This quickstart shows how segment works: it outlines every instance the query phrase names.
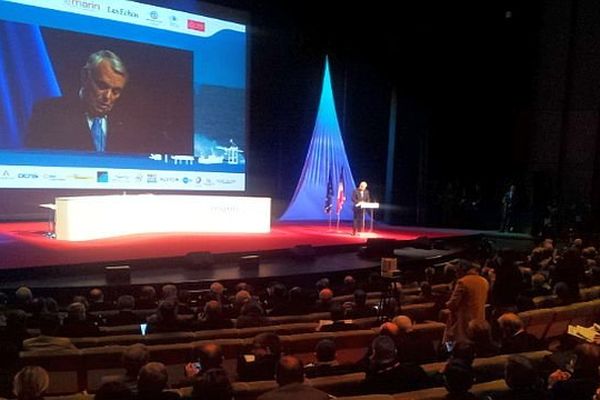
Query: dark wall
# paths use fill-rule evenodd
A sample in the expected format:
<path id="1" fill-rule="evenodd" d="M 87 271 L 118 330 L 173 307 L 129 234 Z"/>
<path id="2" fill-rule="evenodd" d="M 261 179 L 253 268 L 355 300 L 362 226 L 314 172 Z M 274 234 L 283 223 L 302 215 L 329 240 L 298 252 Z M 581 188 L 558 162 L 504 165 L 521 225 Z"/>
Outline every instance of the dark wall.
<path id="1" fill-rule="evenodd" d="M 303 3 L 292 8 L 265 2 L 250 6 L 254 31 L 252 38 L 251 158 L 249 189 L 275 196 L 283 207 L 290 199 L 301 170 L 315 118 L 325 53 L 330 56 L 337 111 L 355 179 L 368 179 L 373 194 L 384 195 L 391 92 L 397 92 L 397 131 L 393 200 L 397 213 L 393 222 L 410 223 L 435 223 L 437 187 L 456 180 L 488 184 L 486 193 L 492 202 L 499 202 L 500 185 L 521 174 L 525 160 L 522 135 L 516 131 L 517 119 L 530 106 L 539 30 L 539 7 L 535 1 L 527 7 L 512 7 L 512 17 L 506 18 L 507 4 L 483 4 L 441 5 L 437 2 L 426 1 L 407 4 L 379 5 L 375 8 L 349 6 L 340 2 L 316 5 Z M 423 213 L 417 215 L 418 205 Z"/>

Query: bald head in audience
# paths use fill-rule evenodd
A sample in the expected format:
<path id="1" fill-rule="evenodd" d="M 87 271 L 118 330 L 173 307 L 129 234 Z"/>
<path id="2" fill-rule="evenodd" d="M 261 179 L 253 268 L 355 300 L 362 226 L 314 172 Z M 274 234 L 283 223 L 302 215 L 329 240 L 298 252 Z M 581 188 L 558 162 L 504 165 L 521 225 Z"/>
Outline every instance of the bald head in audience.
<path id="1" fill-rule="evenodd" d="M 201 365 L 203 370 L 207 370 L 213 368 L 221 368 L 224 359 L 221 347 L 217 344 L 212 342 L 203 344 L 197 349 L 197 357 Z"/>
<path id="2" fill-rule="evenodd" d="M 210 286 L 210 292 L 215 295 L 219 296 L 223 294 L 224 290 L 224 286 L 221 283 L 217 282 L 213 282 Z"/>
<path id="3" fill-rule="evenodd" d="M 293 356 L 283 356 L 280 360 L 277 366 L 276 376 L 276 380 L 279 386 L 283 386 L 294 383 L 304 383 L 304 372 L 303 365 L 302 361 L 298 358 Z"/>
<path id="4" fill-rule="evenodd" d="M 391 322 L 384 322 L 380 327 L 380 335 L 385 335 L 393 338 L 397 337 L 399 333 L 399 329 L 397 325 L 395 323 Z"/>
<path id="5" fill-rule="evenodd" d="M 161 289 L 162 294 L 162 298 L 165 300 L 173 300 L 171 299 L 177 300 L 178 291 L 176 286 L 171 284 L 166 284 L 168 285 L 164 285 Z"/>
<path id="6" fill-rule="evenodd" d="M 141 368 L 148 363 L 149 359 L 149 352 L 147 348 L 144 344 L 138 343 L 130 346 L 126 348 L 122 355 L 122 364 L 126 371 L 126 375 L 132 377 L 137 377 Z"/>
<path id="7" fill-rule="evenodd" d="M 333 297 L 333 292 L 332 290 L 328 288 L 323 288 L 319 293 L 319 299 L 322 303 L 326 303 L 331 301 Z"/>
<path id="8" fill-rule="evenodd" d="M 398 328 L 400 332 L 407 333 L 411 332 L 413 329 L 413 323 L 410 317 L 404 315 L 400 315 L 395 317 L 392 321 Z"/>
<path id="9" fill-rule="evenodd" d="M 157 394 L 163 391 L 167 387 L 168 377 L 167 369 L 163 363 L 157 362 L 150 362 L 143 366 L 140 370 L 138 378 L 138 392 L 141 394 Z"/>
<path id="10" fill-rule="evenodd" d="M 512 313 L 505 313 L 499 317 L 497 321 L 500 328 L 502 332 L 505 336 L 513 336 L 519 332 L 523 330 L 524 326 L 523 322 L 520 317 L 516 314 Z"/>

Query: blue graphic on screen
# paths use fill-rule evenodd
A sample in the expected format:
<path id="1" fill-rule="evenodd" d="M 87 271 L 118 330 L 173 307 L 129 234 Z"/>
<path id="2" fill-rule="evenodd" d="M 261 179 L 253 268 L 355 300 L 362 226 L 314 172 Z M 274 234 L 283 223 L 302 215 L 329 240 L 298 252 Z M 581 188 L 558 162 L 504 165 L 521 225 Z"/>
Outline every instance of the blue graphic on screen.
<path id="1" fill-rule="evenodd" d="M 17 178 L 0 180 L 0 188 L 85 188 L 181 190 L 245 190 L 246 140 L 246 88 L 247 40 L 244 26 L 190 14 L 178 17 L 175 11 L 127 1 L 105 5 L 102 0 L 85 3 L 72 2 L 57 3 L 57 8 L 76 8 L 93 3 L 94 9 L 85 13 L 25 5 L 15 1 L 0 2 L 0 165 L 6 178 L 14 174 Z M 99 53 L 105 58 L 108 51 L 124 67 L 120 71 L 111 60 L 111 72 L 100 72 L 98 65 L 90 61 Z M 160 171 L 168 171 L 162 182 L 177 182 L 181 185 L 142 185 L 139 175 L 145 171 L 158 173 L 157 182 L 161 182 Z M 120 79 L 117 98 L 109 101 L 104 86 L 111 75 Z M 111 19 L 108 11 L 116 5 L 133 22 Z M 98 124 L 91 134 L 92 123 L 102 117 L 103 146 L 98 147 Z M 17 179 L 22 170 L 41 178 L 23 183 Z M 189 34 L 190 22 L 195 29 L 208 32 L 201 35 Z M 105 173 L 100 180 L 96 170 L 88 171 L 84 169 L 101 168 Z M 156 20 L 172 13 L 162 26 Z M 43 179 L 52 175 L 53 181 Z M 93 186 L 101 182 L 108 185 Z"/>
<path id="2" fill-rule="evenodd" d="M 328 60 L 326 58 L 322 90 L 318 112 L 312 137 L 303 169 L 293 197 L 287 209 L 280 219 L 284 221 L 301 220 L 328 220 L 332 214 L 334 220 L 339 212 L 340 220 L 352 220 L 352 205 L 349 200 L 355 185 L 344 146 L 336 112 Z"/>
<path id="3" fill-rule="evenodd" d="M 22 144 L 22 137 L 21 133 L 25 131 L 34 103 L 43 98 L 62 96 L 39 28 L 35 26 L 11 23 L 1 23 L 0 28 L 0 88 L 0 133 L 0 148 L 20 148 Z"/>

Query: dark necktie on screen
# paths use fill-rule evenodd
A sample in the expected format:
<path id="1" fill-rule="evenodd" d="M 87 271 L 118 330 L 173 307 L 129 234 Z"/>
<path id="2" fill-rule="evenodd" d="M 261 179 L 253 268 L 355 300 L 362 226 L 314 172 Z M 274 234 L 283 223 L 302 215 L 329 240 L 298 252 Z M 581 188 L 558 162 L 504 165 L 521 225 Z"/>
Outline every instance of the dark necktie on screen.
<path id="1" fill-rule="evenodd" d="M 96 151 L 100 152 L 104 152 L 105 150 L 106 135 L 102 127 L 102 118 L 95 117 L 92 122 L 91 131 L 93 138 Z"/>

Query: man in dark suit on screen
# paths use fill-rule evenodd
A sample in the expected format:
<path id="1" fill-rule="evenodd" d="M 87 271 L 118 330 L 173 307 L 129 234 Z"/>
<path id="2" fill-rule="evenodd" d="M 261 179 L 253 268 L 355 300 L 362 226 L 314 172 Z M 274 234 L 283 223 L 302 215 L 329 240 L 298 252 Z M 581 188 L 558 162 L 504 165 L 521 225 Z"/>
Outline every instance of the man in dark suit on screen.
<path id="1" fill-rule="evenodd" d="M 363 225 L 365 209 L 362 207 L 362 203 L 371 201 L 369 191 L 365 188 L 367 188 L 367 183 L 363 180 L 359 185 L 353 192 L 351 198 L 353 205 L 353 234 L 355 236 L 357 231 L 363 231 Z"/>
<path id="2" fill-rule="evenodd" d="M 120 58 L 110 50 L 100 50 L 90 55 L 81 71 L 81 86 L 77 95 L 49 99 L 36 104 L 29 122 L 29 131 L 25 141 L 27 148 L 81 150 L 85 151 L 138 153 L 143 151 L 144 143 L 134 136 L 141 134 L 140 127 L 126 126 L 123 119 L 112 111 L 124 91 L 129 77 L 126 67 Z"/>

